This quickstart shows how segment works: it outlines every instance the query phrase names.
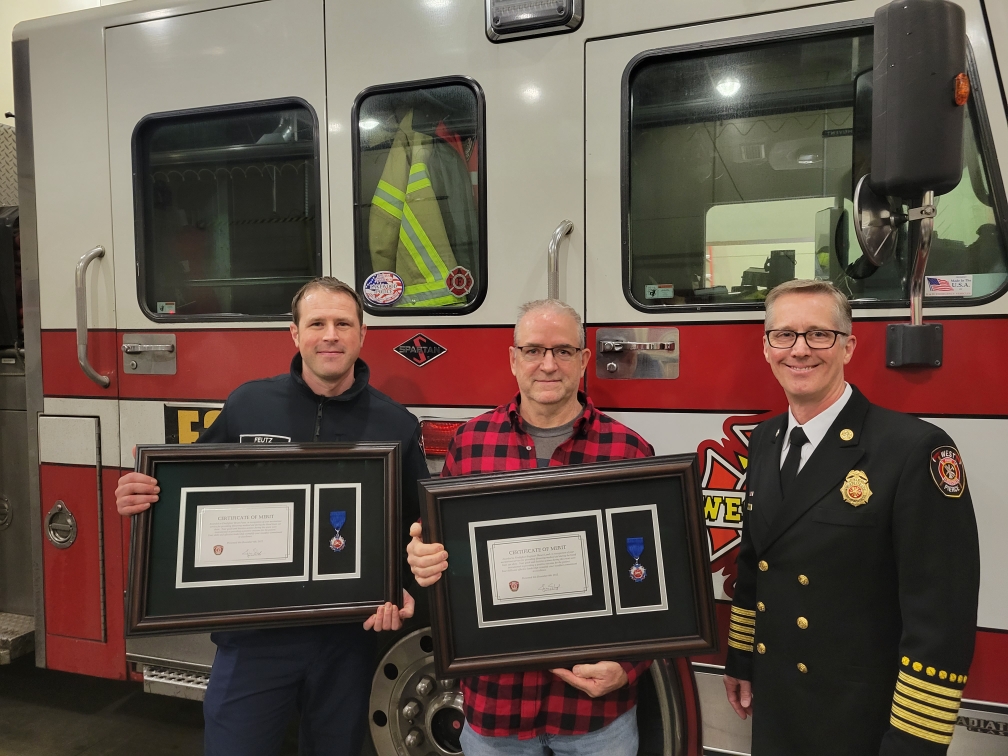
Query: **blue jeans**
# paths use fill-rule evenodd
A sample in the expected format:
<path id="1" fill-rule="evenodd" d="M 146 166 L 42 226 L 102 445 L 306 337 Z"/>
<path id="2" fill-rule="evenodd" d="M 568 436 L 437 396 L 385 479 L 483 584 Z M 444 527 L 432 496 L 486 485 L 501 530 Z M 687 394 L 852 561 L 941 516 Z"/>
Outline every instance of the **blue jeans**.
<path id="1" fill-rule="evenodd" d="M 638 730 L 635 706 L 601 729 L 581 735 L 557 735 L 545 734 L 526 740 L 519 740 L 517 735 L 502 737 L 485 736 L 478 734 L 466 723 L 460 738 L 464 756 L 548 756 L 552 753 L 556 756 L 636 756 L 638 748 Z"/>

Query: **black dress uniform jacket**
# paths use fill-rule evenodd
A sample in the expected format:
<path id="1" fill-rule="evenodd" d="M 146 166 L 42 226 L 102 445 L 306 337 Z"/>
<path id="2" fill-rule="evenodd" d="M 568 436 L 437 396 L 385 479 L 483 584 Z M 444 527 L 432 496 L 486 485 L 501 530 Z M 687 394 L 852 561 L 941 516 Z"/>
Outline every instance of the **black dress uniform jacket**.
<path id="1" fill-rule="evenodd" d="M 753 756 L 839 756 L 944 754 L 950 741 L 974 646 L 979 585 L 979 549 L 976 522 L 961 460 L 948 434 L 927 422 L 873 405 L 856 389 L 800 472 L 786 498 L 781 494 L 780 459 L 788 422 L 787 413 L 760 424 L 751 436 L 744 524 L 731 617 L 726 674 L 753 682 Z"/>

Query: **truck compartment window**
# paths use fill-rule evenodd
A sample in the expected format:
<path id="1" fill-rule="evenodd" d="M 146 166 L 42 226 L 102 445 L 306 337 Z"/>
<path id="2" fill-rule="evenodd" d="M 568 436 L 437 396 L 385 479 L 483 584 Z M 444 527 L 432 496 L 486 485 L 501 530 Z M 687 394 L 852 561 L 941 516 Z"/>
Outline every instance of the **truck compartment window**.
<path id="1" fill-rule="evenodd" d="M 175 321 L 254 320 L 287 319 L 295 290 L 322 271 L 320 210 L 318 126 L 314 111 L 302 100 L 286 100 L 147 116 L 135 129 L 133 140 L 138 293 L 142 309 L 151 320 Z"/>
<path id="2" fill-rule="evenodd" d="M 862 306 L 907 301 L 911 245 L 903 233 L 893 259 L 878 269 L 862 264 L 852 222 L 852 195 L 858 180 L 870 170 L 873 34 L 863 27 L 846 32 L 679 53 L 661 50 L 643 54 L 630 64 L 626 72 L 623 211 L 624 289 L 631 304 L 641 310 L 666 310 L 677 306 L 758 307 L 772 286 L 793 278 L 832 280 Z M 975 91 L 970 100 L 964 135 L 966 157 L 961 183 L 938 200 L 937 237 L 928 266 L 926 295 L 948 304 L 984 301 L 1002 290 L 1007 278 L 1004 226 L 998 212 L 1005 200 L 990 153 L 985 156 L 982 101 Z"/>
<path id="3" fill-rule="evenodd" d="M 484 103 L 482 91 L 474 81 L 460 76 L 372 88 L 359 94 L 353 111 L 356 283 L 369 312 L 376 315 L 463 314 L 477 309 L 486 294 L 486 233 Z"/>

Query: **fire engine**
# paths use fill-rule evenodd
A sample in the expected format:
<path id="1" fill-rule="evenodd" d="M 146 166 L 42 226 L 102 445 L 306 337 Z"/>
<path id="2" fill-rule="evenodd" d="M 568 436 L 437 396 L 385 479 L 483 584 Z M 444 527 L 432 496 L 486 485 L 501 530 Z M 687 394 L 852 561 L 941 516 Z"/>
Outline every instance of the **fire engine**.
<path id="1" fill-rule="evenodd" d="M 659 454 L 698 453 L 722 653 L 656 662 L 640 693 L 641 753 L 749 753 L 749 726 L 728 707 L 721 678 L 745 490 L 748 437 L 756 424 L 787 406 L 761 354 L 762 298 L 771 286 L 794 277 L 836 280 L 851 297 L 859 346 L 847 376 L 874 402 L 932 420 L 955 437 L 968 470 L 981 540 L 982 573 L 976 650 L 950 754 L 1008 754 L 1008 604 L 1004 600 L 1008 529 L 1000 482 L 1008 433 L 1008 247 L 1008 206 L 998 157 L 1008 154 L 1004 61 L 1008 60 L 1008 5 L 994 0 L 965 0 L 967 100 L 959 184 L 925 205 L 936 208 L 926 271 L 912 271 L 918 232 L 885 197 L 855 191 L 871 167 L 875 0 L 722 0 L 716 3 L 556 0 L 138 0 L 20 24 L 13 39 L 23 324 L 7 335 L 0 373 L 0 661 L 33 648 L 37 666 L 106 678 L 142 680 L 149 691 L 200 699 L 215 651 L 204 634 L 123 639 L 123 605 L 130 527 L 115 511 L 114 490 L 138 443 L 191 443 L 214 421 L 227 394 L 244 381 L 285 372 L 294 350 L 287 329 L 292 292 L 316 274 L 354 282 L 364 297 L 369 330 L 363 353 L 375 385 L 421 417 L 430 469 L 437 471 L 456 424 L 508 399 L 516 389 L 506 361 L 516 309 L 525 300 L 558 296 L 583 314 L 594 359 L 585 380 L 595 404 L 647 437 Z M 458 753 L 460 698 L 455 681 L 435 679 L 429 628 L 417 621 L 386 644 L 376 665 L 368 747 L 381 756 Z M 941 336 L 887 346 L 888 327 L 906 321 L 911 298 Z M 0 301 L 14 302 L 13 276 L 0 276 Z"/>

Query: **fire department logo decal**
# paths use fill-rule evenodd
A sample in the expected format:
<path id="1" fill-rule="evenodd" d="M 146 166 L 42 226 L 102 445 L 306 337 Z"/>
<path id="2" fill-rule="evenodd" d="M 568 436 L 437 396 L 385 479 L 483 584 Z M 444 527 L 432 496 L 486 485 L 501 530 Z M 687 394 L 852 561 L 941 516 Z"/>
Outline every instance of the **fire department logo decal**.
<path id="1" fill-rule="evenodd" d="M 748 463 L 748 447 L 751 433 L 759 422 L 770 417 L 771 412 L 758 415 L 729 417 L 722 425 L 722 438 L 718 441 L 712 438 L 698 445 L 698 454 L 702 463 L 701 483 L 708 540 L 709 555 L 716 600 L 731 601 L 737 572 L 736 563 L 737 548 L 741 540 L 743 513 L 746 496 L 746 471 Z"/>
<path id="2" fill-rule="evenodd" d="M 867 503 L 872 493 L 869 487 L 868 479 L 864 472 L 859 470 L 851 470 L 848 474 L 841 488 L 841 493 L 845 502 L 852 506 L 857 507 Z"/>
<path id="3" fill-rule="evenodd" d="M 509 587 L 512 592 L 517 592 L 517 591 L 519 587 L 519 581 L 513 580 L 509 582 Z"/>
<path id="4" fill-rule="evenodd" d="M 947 498 L 960 498 L 966 486 L 964 466 L 958 451 L 955 447 L 949 446 L 937 447 L 932 453 L 930 460 L 930 469 L 933 480 L 939 489 Z"/>
<path id="5" fill-rule="evenodd" d="M 469 270 L 461 266 L 457 266 L 450 271 L 446 281 L 446 285 L 450 292 L 458 296 L 463 296 L 469 293 L 473 287 L 474 281 L 473 277 Z"/>
<path id="6" fill-rule="evenodd" d="M 445 353 L 446 349 L 421 333 L 417 333 L 414 337 L 395 347 L 394 351 L 418 367 L 422 367 Z"/>
<path id="7" fill-rule="evenodd" d="M 215 545 L 213 548 L 214 554 L 218 556 L 222 554 L 223 550 L 223 546 L 221 545 Z"/>

